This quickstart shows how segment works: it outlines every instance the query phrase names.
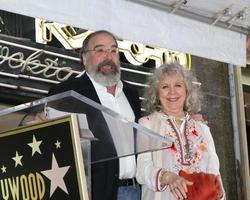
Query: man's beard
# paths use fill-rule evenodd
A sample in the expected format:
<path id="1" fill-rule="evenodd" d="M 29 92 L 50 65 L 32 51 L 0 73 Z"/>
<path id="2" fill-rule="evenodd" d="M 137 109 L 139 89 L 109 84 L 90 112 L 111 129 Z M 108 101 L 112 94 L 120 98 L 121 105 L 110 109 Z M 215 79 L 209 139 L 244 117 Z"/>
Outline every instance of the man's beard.
<path id="1" fill-rule="evenodd" d="M 91 71 L 91 70 L 88 72 L 90 75 L 96 82 L 105 87 L 109 86 L 113 86 L 117 84 L 120 79 L 120 66 L 116 65 L 113 61 L 109 60 L 104 60 L 102 63 L 98 64 L 97 69 L 97 71 Z M 113 70 L 109 73 L 102 72 L 101 69 L 103 66 L 107 66 L 106 65 L 110 66 L 112 69 Z"/>

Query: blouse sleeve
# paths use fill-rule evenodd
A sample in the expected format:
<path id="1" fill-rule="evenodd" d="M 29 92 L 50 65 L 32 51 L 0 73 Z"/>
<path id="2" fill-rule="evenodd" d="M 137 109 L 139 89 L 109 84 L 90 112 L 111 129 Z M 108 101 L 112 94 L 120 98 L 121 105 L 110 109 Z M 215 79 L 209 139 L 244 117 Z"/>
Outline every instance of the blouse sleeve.
<path id="1" fill-rule="evenodd" d="M 223 195 L 221 199 L 221 200 L 225 200 L 226 198 L 225 192 L 222 181 L 219 170 L 220 166 L 219 161 L 219 159 L 216 152 L 214 141 L 209 128 L 208 126 L 202 123 L 201 126 L 201 127 L 203 130 L 204 136 L 207 142 L 207 146 L 209 154 L 209 156 L 207 168 L 207 173 L 211 173 L 214 174 L 219 175 L 220 179 L 221 186 L 223 191 Z"/>
<path id="2" fill-rule="evenodd" d="M 213 138 L 212 137 L 209 127 L 207 125 L 200 123 L 201 128 L 207 144 L 207 148 L 209 156 L 208 159 L 207 167 L 207 171 L 208 173 L 212 173 L 218 175 L 220 174 L 219 169 L 219 160 L 216 151 Z"/>
<path id="3" fill-rule="evenodd" d="M 162 169 L 163 168 L 154 166 L 152 155 L 152 152 L 146 152 L 148 153 L 143 153 L 138 155 L 137 160 L 137 169 L 136 176 L 138 183 L 142 184 L 143 185 L 147 185 L 147 187 L 154 191 L 160 191 L 164 189 L 160 187 L 159 179 Z M 150 122 L 148 118 L 144 117 L 139 120 L 139 124 L 145 127 L 149 128 L 148 126 Z M 148 142 L 150 141 L 145 141 Z"/>

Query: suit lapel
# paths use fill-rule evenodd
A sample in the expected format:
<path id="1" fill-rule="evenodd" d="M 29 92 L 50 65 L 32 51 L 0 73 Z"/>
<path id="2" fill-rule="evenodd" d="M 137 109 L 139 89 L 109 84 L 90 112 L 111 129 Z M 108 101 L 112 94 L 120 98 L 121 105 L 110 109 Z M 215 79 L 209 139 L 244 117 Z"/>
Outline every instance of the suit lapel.
<path id="1" fill-rule="evenodd" d="M 100 100 L 94 87 L 91 81 L 86 73 L 84 73 L 84 75 L 80 77 L 80 82 L 83 86 L 81 90 L 77 91 L 81 94 L 87 97 L 100 104 L 101 104 Z"/>
<path id="2" fill-rule="evenodd" d="M 140 117 L 141 117 L 140 112 L 140 105 L 139 98 L 137 90 L 133 89 L 128 83 L 124 82 L 123 83 L 123 90 L 126 97 L 135 115 L 135 121 L 137 122 Z"/>

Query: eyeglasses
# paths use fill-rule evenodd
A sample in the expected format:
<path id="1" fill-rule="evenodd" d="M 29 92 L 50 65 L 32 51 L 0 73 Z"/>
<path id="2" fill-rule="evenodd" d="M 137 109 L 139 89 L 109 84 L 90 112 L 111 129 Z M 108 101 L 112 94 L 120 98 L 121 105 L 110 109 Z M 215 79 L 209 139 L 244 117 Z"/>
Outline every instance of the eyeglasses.
<path id="1" fill-rule="evenodd" d="M 103 55 L 109 53 L 112 55 L 118 55 L 119 53 L 119 48 L 115 46 L 113 46 L 110 48 L 108 48 L 104 46 L 99 46 L 95 47 L 95 48 L 91 50 L 87 50 L 86 52 L 90 51 L 94 51 L 96 55 Z"/>

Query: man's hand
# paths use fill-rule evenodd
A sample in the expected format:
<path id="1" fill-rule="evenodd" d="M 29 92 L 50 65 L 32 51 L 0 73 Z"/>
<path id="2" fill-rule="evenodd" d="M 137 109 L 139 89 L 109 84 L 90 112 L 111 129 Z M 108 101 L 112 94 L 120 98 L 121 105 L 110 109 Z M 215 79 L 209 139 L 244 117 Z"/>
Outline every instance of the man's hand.
<path id="1" fill-rule="evenodd" d="M 35 117 L 35 121 L 44 121 L 48 119 L 45 113 L 43 112 L 39 113 L 37 113 Z"/>
<path id="2" fill-rule="evenodd" d="M 196 121 L 200 121 L 207 125 L 208 125 L 208 121 L 204 120 L 203 116 L 200 114 L 190 114 L 191 118 L 195 120 Z"/>

